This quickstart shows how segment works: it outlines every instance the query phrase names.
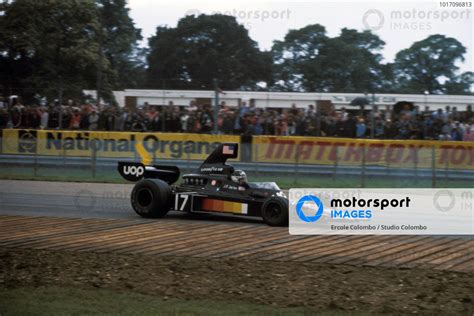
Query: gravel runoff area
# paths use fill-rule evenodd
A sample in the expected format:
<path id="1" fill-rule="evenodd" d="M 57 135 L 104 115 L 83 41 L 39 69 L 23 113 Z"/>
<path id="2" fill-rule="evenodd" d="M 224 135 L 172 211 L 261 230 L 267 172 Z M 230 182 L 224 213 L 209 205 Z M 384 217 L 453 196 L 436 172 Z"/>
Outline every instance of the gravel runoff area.
<path id="1" fill-rule="evenodd" d="M 186 257 L 157 257 L 130 255 L 83 253 L 60 251 L 25 250 L 0 248 L 0 293 L 6 290 L 24 287 L 71 287 L 89 289 L 101 288 L 126 293 L 136 293 L 152 295 L 160 299 L 215 300 L 222 302 L 241 302 L 279 307 L 303 307 L 306 312 L 367 313 L 383 313 L 396 314 L 405 313 L 474 315 L 474 274 L 444 271 L 371 267 L 357 267 L 341 265 L 313 264 L 235 260 L 220 260 Z"/>

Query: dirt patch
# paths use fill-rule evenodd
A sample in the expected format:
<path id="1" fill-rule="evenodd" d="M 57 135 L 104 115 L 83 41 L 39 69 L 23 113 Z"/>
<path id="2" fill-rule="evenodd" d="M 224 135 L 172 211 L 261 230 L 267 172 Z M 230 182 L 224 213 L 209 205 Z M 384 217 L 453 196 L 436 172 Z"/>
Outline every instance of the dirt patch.
<path id="1" fill-rule="evenodd" d="M 309 264 L 236 260 L 218 260 L 184 257 L 158 257 L 126 255 L 7 249 L 0 247 L 0 288 L 10 288 L 24 286 L 70 286 L 88 288 L 100 288 L 129 291 L 157 296 L 161 298 L 196 299 L 209 299 L 227 301 L 237 301 L 286 307 L 305 307 L 313 311 L 347 311 L 437 314 L 462 314 L 471 315 L 474 311 L 474 273 L 408 269 L 391 269 L 375 267 L 356 267 L 340 265 Z"/>

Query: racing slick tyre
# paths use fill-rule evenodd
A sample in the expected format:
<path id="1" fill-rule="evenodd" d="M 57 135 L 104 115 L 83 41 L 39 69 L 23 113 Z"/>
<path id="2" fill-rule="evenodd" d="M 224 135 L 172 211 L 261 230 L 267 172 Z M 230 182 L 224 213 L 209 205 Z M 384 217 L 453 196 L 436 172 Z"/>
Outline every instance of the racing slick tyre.
<path id="1" fill-rule="evenodd" d="M 138 215 L 147 218 L 159 218 L 165 216 L 171 208 L 171 187 L 164 181 L 157 179 L 143 179 L 136 183 L 132 191 L 131 198 L 131 203 L 133 208 Z"/>
<path id="2" fill-rule="evenodd" d="M 289 206 L 287 198 L 280 197 L 276 197 L 270 197 L 263 203 L 261 212 L 264 222 L 270 226 L 288 226 L 288 210 Z"/>

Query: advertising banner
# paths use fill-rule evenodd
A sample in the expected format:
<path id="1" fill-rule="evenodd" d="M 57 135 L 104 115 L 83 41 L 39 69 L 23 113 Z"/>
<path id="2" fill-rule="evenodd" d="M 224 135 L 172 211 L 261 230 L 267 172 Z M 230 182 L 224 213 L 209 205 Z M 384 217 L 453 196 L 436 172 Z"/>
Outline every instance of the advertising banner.
<path id="1" fill-rule="evenodd" d="M 253 161 L 259 162 L 278 163 L 338 165 L 371 165 L 404 168 L 438 168 L 474 170 L 474 142 L 436 141 L 414 140 L 379 140 L 357 139 L 314 137 L 257 136 L 253 138 Z"/>
<path id="2" fill-rule="evenodd" d="M 3 132 L 2 153 L 7 154 L 29 154 L 84 157 L 89 156 L 117 158 L 134 158 L 143 156 L 143 152 L 152 158 L 161 159 L 180 159 L 203 160 L 220 144 L 226 142 L 240 142 L 240 136 L 175 133 L 146 133 L 130 132 L 76 131 L 34 130 L 4 129 Z"/>

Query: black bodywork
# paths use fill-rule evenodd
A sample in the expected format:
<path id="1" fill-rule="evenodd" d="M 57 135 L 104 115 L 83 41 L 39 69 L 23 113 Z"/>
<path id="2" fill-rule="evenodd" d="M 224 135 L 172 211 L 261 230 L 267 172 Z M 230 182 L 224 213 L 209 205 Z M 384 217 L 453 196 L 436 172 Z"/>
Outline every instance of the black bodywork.
<path id="1" fill-rule="evenodd" d="M 176 186 L 175 182 L 179 179 L 180 173 L 179 167 L 173 166 L 146 166 L 140 163 L 118 162 L 118 172 L 127 180 L 137 182 L 132 192 L 132 206 L 137 213 L 144 217 L 162 217 L 170 210 L 189 212 L 219 212 L 239 215 L 256 216 L 262 217 L 266 223 L 272 226 L 279 226 L 286 225 L 288 221 L 288 200 L 275 183 L 238 183 L 233 181 L 231 176 L 234 172 L 234 167 L 226 163 L 227 159 L 238 158 L 238 143 L 223 143 L 214 150 L 195 172 L 183 175 L 181 183 Z"/>

